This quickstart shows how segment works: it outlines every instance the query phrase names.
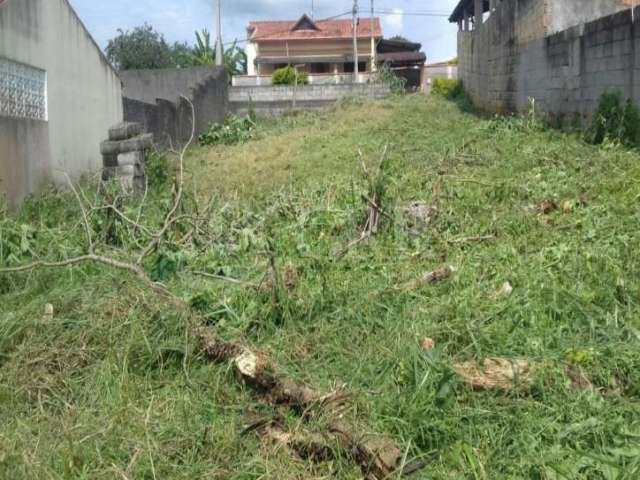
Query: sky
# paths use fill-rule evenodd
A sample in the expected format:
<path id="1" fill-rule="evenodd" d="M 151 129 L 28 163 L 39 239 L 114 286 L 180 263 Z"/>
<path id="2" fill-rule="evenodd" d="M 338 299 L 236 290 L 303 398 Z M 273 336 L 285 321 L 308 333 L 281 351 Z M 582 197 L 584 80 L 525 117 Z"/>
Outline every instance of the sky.
<path id="1" fill-rule="evenodd" d="M 176 41 L 193 43 L 195 31 L 205 28 L 214 31 L 214 0 L 111 0 L 107 2 L 92 0 L 70 0 L 75 9 L 96 40 L 104 48 L 110 38 L 116 37 L 118 28 L 125 30 L 147 23 L 163 34 L 166 40 L 172 42 Z M 381 15 L 384 36 L 402 35 L 422 44 L 429 63 L 456 57 L 456 35 L 457 27 L 448 23 L 447 17 L 434 17 L 414 14 L 422 12 L 431 12 L 449 15 L 459 0 L 375 0 L 376 10 L 396 13 Z M 299 18 L 303 13 L 310 13 L 312 0 L 223 0 L 223 42 L 246 38 L 246 26 L 250 20 L 290 20 Z M 352 11 L 353 0 L 314 0 L 316 20 Z M 370 4 L 369 0 L 360 0 L 361 16 L 369 16 Z"/>

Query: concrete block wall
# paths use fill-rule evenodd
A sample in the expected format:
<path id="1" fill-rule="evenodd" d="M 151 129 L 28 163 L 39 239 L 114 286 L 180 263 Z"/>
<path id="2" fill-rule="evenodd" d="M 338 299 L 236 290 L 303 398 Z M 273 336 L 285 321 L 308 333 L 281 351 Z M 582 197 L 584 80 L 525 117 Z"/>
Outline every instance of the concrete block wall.
<path id="1" fill-rule="evenodd" d="M 174 146 L 184 144 L 190 137 L 193 117 L 189 101 L 193 104 L 195 116 L 195 135 L 205 132 L 211 123 L 222 122 L 229 110 L 228 98 L 229 80 L 224 68 L 197 67 L 191 73 L 186 69 L 184 74 L 178 75 L 172 70 L 140 71 L 126 78 L 134 79 L 133 84 L 124 82 L 125 93 L 135 94 L 134 99 L 126 95 L 123 98 L 123 108 L 125 121 L 141 123 L 145 131 L 153 134 L 155 144 L 160 147 Z M 143 90 L 140 85 L 159 85 L 157 90 Z M 148 78 L 140 72 L 145 72 L 149 74 Z M 163 71 L 168 76 L 163 80 Z M 185 83 L 185 79 L 189 79 L 189 83 Z"/>
<path id="2" fill-rule="evenodd" d="M 536 36 L 520 25 L 531 20 L 530 16 L 520 17 L 523 11 L 535 11 L 531 0 L 515 0 L 511 2 L 502 2 L 497 9 L 479 29 L 471 32 L 459 32 L 460 77 L 474 102 L 480 107 L 489 111 L 500 112 L 525 111 L 531 98 L 535 100 L 539 109 L 562 121 L 587 121 L 595 109 L 602 92 L 618 90 L 625 96 L 640 104 L 640 76 L 636 73 L 640 66 L 640 57 L 637 53 L 640 43 L 640 29 L 634 22 L 630 9 L 549 35 Z M 640 13 L 639 7 L 634 14 L 636 19 Z M 549 28 L 550 22 L 544 28 Z"/>
<path id="3" fill-rule="evenodd" d="M 336 84 L 307 85 L 295 87 L 291 86 L 269 86 L 233 87 L 229 88 L 229 103 L 231 111 L 240 115 L 245 114 L 248 110 L 250 102 L 258 115 L 265 116 L 275 116 L 293 110 L 311 110 L 323 107 L 346 97 L 384 98 L 391 93 L 388 86 L 375 83 L 369 83 L 357 84 Z"/>

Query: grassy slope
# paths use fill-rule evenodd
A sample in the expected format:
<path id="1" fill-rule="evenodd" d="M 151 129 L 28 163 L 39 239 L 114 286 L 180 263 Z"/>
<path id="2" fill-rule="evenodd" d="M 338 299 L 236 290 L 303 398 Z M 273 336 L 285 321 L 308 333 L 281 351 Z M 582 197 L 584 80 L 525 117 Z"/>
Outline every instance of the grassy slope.
<path id="1" fill-rule="evenodd" d="M 221 335 L 246 340 L 271 354 L 287 373 L 326 391 L 343 382 L 354 392 L 360 418 L 372 429 L 396 436 L 412 458 L 425 456 L 433 462 L 417 478 L 554 478 L 558 471 L 570 478 L 638 478 L 640 448 L 640 333 L 638 275 L 638 155 L 619 148 L 591 148 L 570 135 L 527 128 L 520 121 L 488 121 L 460 113 L 452 103 L 409 96 L 266 124 L 258 140 L 242 146 L 195 150 L 188 163 L 189 181 L 200 195 L 219 194 L 211 244 L 184 255 L 191 266 L 258 281 L 266 272 L 266 237 L 270 237 L 280 266 L 298 274 L 297 288 L 275 309 L 268 297 L 225 284 L 209 284 L 180 273 L 169 284 L 186 298 L 206 292 L 207 312 Z M 0 478 L 359 478 L 349 461 L 312 465 L 239 434 L 249 411 L 272 412 L 241 388 L 227 369 L 204 364 L 195 352 L 188 323 L 117 271 L 90 266 L 0 279 Z M 437 204 L 441 213 L 430 232 L 411 239 L 399 224 L 334 263 L 335 252 L 356 236 L 362 209 L 359 194 L 363 187 L 357 148 L 373 163 L 387 143 L 392 159 L 392 195 L 398 206 L 415 199 Z M 544 365 L 530 394 L 471 392 L 450 371 L 452 362 L 487 356 L 527 357 Z M 83 234 L 71 196 L 49 196 L 50 214 L 40 204 L 25 208 L 17 222 L 3 221 L 0 246 L 25 223 L 39 230 L 31 240 L 46 254 L 77 250 Z M 451 281 L 417 290 L 392 292 L 388 289 L 447 263 L 459 269 Z M 577 361 L 602 394 L 572 390 L 564 372 L 567 358 Z M 539 216 L 528 207 L 548 199 L 577 201 L 573 212 Z M 450 245 L 448 239 L 495 233 L 496 242 Z M 508 279 L 516 289 L 509 299 L 495 300 L 493 293 Z M 58 313 L 50 324 L 40 321 L 42 305 L 52 301 Z M 418 342 L 427 335 L 438 342 L 435 351 L 423 353 Z M 301 428 L 294 416 L 291 428 Z"/>

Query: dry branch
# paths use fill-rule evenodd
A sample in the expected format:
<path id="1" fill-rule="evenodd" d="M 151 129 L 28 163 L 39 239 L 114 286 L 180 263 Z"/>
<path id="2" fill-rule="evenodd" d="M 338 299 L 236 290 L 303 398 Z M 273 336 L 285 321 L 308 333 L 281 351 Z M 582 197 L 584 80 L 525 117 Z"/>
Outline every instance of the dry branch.
<path id="1" fill-rule="evenodd" d="M 171 208 L 166 216 L 162 227 L 159 232 L 155 234 L 147 246 L 140 254 L 135 262 L 125 261 L 110 257 L 94 254 L 90 227 L 86 210 L 78 192 L 67 174 L 65 174 L 70 186 L 74 193 L 82 211 L 83 219 L 89 244 L 89 254 L 60 261 L 37 261 L 26 265 L 0 269 L 0 274 L 8 274 L 19 273 L 41 268 L 60 268 L 85 263 L 97 263 L 134 274 L 144 285 L 156 293 L 170 300 L 176 305 L 181 307 L 185 306 L 185 302 L 171 292 L 163 285 L 152 280 L 141 265 L 143 260 L 159 245 L 167 231 L 174 223 L 182 218 L 176 215 L 181 203 L 183 187 L 183 172 L 184 156 L 195 135 L 195 110 L 192 103 L 186 99 L 191 107 L 192 115 L 192 124 L 191 137 L 180 153 L 179 160 L 180 168 L 178 192 Z M 139 228 L 145 228 L 135 222 L 121 212 L 113 205 L 104 207 L 113 211 L 128 223 L 133 224 Z M 92 206 L 92 211 L 99 209 Z"/>
<path id="2" fill-rule="evenodd" d="M 448 240 L 448 244 L 462 244 L 476 242 L 490 241 L 496 238 L 494 235 L 486 235 L 484 236 L 474 236 Z"/>
<path id="3" fill-rule="evenodd" d="M 381 436 L 365 434 L 356 426 L 344 419 L 343 412 L 344 395 L 333 393 L 326 396 L 294 380 L 282 377 L 277 374 L 277 369 L 264 354 L 256 353 L 240 345 L 224 341 L 203 330 L 199 334 L 205 355 L 211 360 L 217 363 L 232 363 L 238 375 L 249 385 L 274 405 L 285 405 L 298 412 L 307 413 L 315 408 L 328 419 L 330 437 L 345 452 L 354 456 L 362 470 L 364 477 L 369 480 L 381 480 L 389 478 L 400 468 L 403 455 L 400 449 L 393 440 Z"/>
<path id="4" fill-rule="evenodd" d="M 192 124 L 191 133 L 189 139 L 179 154 L 179 170 L 178 189 L 172 207 L 167 214 L 162 227 L 153 237 L 147 246 L 140 253 L 136 262 L 137 265 L 141 265 L 145 258 L 153 252 L 158 246 L 171 226 L 176 222 L 176 213 L 181 203 L 183 193 L 184 181 L 184 157 L 195 136 L 195 109 L 192 102 L 187 98 L 183 96 L 181 97 L 187 101 L 190 107 L 192 115 Z"/>
<path id="5" fill-rule="evenodd" d="M 238 285 L 249 287 L 256 289 L 258 288 L 258 285 L 254 283 L 241 280 L 230 277 L 199 271 L 191 271 L 192 274 L 198 276 L 213 280 L 217 280 L 235 284 Z"/>
<path id="6" fill-rule="evenodd" d="M 451 277 L 455 272 L 455 268 L 451 266 L 445 266 L 437 270 L 423 274 L 419 278 L 395 287 L 396 290 L 413 290 L 428 284 L 438 283 Z"/>
<path id="7" fill-rule="evenodd" d="M 83 263 L 97 263 L 105 265 L 132 273 L 149 288 L 155 292 L 165 297 L 173 299 L 177 299 L 177 297 L 168 291 L 162 284 L 152 281 L 143 269 L 136 265 L 109 257 L 102 256 L 94 254 L 90 254 L 82 256 L 76 257 L 61 261 L 54 262 L 42 261 L 37 261 L 23 266 L 4 268 L 0 269 L 0 274 L 8 274 L 24 272 L 42 268 L 59 268 L 67 266 L 71 266 Z"/>
<path id="8" fill-rule="evenodd" d="M 70 187 L 74 194 L 82 212 L 83 222 L 88 243 L 88 249 L 91 254 L 93 251 L 93 243 L 90 224 L 89 223 L 87 213 L 85 209 L 84 205 L 72 181 L 67 172 L 63 172 L 66 179 Z"/>

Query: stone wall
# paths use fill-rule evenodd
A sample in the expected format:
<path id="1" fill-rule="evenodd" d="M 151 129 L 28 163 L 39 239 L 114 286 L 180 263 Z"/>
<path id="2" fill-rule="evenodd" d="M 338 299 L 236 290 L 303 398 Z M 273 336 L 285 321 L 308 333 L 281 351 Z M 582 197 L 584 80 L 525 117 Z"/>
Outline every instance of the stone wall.
<path id="1" fill-rule="evenodd" d="M 327 85 L 308 85 L 295 87 L 291 86 L 272 86 L 232 87 L 229 91 L 230 110 L 240 115 L 246 114 L 251 103 L 256 113 L 261 116 L 273 116 L 292 111 L 311 110 L 318 109 L 336 102 L 342 98 L 349 97 L 383 98 L 391 93 L 389 87 L 381 84 L 353 84 Z"/>
<path id="2" fill-rule="evenodd" d="M 11 204 L 17 205 L 26 194 L 35 193 L 42 184 L 50 181 L 66 186 L 65 172 L 74 178 L 85 172 L 98 171 L 101 167 L 100 144 L 110 126 L 122 120 L 121 81 L 70 5 L 67 0 L 12 0 L 0 3 L 0 63 L 4 64 L 5 73 L 0 67 L 0 83 L 11 82 L 11 69 L 38 70 L 44 77 L 44 113 L 34 118 L 19 112 L 0 113 L 0 197 L 6 196 Z M 1 90 L 12 96 L 10 88 Z M 28 88 L 28 82 L 22 82 L 22 88 Z"/>
<path id="3" fill-rule="evenodd" d="M 539 109 L 563 120 L 584 121 L 592 114 L 602 93 L 609 90 L 619 90 L 627 97 L 640 104 L 639 84 L 640 76 L 636 75 L 640 62 L 636 55 L 636 48 L 640 39 L 640 30 L 633 21 L 630 9 L 550 35 L 537 38 L 521 25 L 529 21 L 532 17 L 521 16 L 524 8 L 534 0 L 515 0 L 511 2 L 502 2 L 482 26 L 475 31 L 459 33 L 459 75 L 472 99 L 481 108 L 496 112 L 525 111 L 530 98 L 535 99 Z M 635 17 L 640 15 L 638 8 Z"/>
<path id="4" fill-rule="evenodd" d="M 223 68 L 213 69 L 208 67 L 204 70 L 198 66 L 195 72 L 189 74 L 188 69 L 182 69 L 188 73 L 182 76 L 176 76 L 174 71 L 161 70 L 156 72 L 152 71 L 139 71 L 129 78 L 135 78 L 135 89 L 125 83 L 125 93 L 123 104 L 125 121 L 139 123 L 143 125 L 145 131 L 153 134 L 156 145 L 162 147 L 181 145 L 187 141 L 191 133 L 192 121 L 191 105 L 182 96 L 190 99 L 195 111 L 195 135 L 205 132 L 211 123 L 223 121 L 228 111 L 228 76 Z M 136 95 L 138 99 L 127 96 L 139 88 L 140 84 L 160 86 L 157 91 L 151 90 Z M 196 82 L 185 87 L 184 79 L 191 79 Z M 148 72 L 151 80 L 147 81 L 140 72 Z M 168 80 L 162 80 L 162 72 L 167 72 Z M 172 81 L 179 77 L 181 81 Z M 205 70 L 207 75 L 201 76 Z"/>

